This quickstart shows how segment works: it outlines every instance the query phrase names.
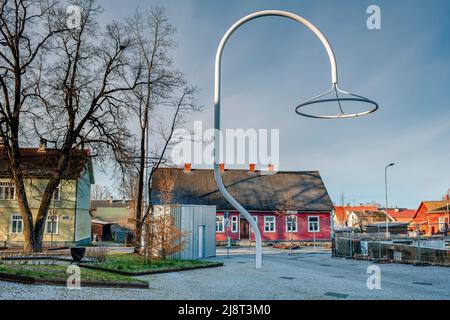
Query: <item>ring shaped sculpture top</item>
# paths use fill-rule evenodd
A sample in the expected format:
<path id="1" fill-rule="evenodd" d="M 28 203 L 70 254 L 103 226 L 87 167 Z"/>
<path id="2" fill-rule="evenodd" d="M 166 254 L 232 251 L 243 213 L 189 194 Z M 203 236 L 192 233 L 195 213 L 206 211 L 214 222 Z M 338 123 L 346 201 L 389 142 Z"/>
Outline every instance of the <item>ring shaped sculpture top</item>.
<path id="1" fill-rule="evenodd" d="M 310 99 L 297 106 L 295 112 L 300 115 L 311 118 L 322 119 L 336 119 L 353 118 L 362 116 L 370 114 L 377 111 L 378 107 L 377 103 L 367 98 L 354 94 L 344 91 L 339 88 L 337 83 L 333 83 L 332 87 L 324 93 Z M 339 114 L 330 116 L 326 115 L 317 115 L 309 114 L 304 112 L 300 112 L 300 109 L 309 105 L 324 103 L 328 102 L 337 102 L 340 110 Z M 361 112 L 357 113 L 347 114 L 343 111 L 342 102 L 349 101 L 364 103 L 374 106 L 372 108 L 366 111 Z M 321 99 L 321 98 L 334 91 L 336 98 L 326 99 Z M 342 95 L 348 96 L 343 98 Z"/>
<path id="2" fill-rule="evenodd" d="M 268 10 L 256 12 L 244 17 L 238 21 L 226 32 L 221 41 L 218 48 L 215 61 L 215 84 L 214 88 L 215 116 L 215 140 L 214 147 L 215 153 L 214 176 L 219 189 L 224 198 L 246 218 L 253 230 L 256 242 L 256 253 L 255 262 L 257 270 L 262 267 L 262 256 L 261 235 L 256 222 L 244 207 L 236 200 L 231 195 L 224 186 L 220 172 L 221 154 L 220 117 L 221 113 L 220 111 L 221 69 L 221 63 L 222 53 L 228 40 L 237 29 L 244 24 L 254 19 L 269 16 L 278 16 L 288 18 L 298 22 L 306 26 L 317 36 L 324 46 L 328 55 L 331 66 L 331 75 L 332 89 L 323 94 L 311 99 L 297 107 L 296 112 L 301 115 L 309 117 L 319 118 L 323 119 L 353 117 L 374 112 L 378 107 L 375 103 L 365 98 L 354 95 L 349 99 L 375 104 L 376 108 L 365 113 L 349 115 L 344 114 L 340 105 L 340 101 L 345 101 L 337 95 L 338 91 L 345 94 L 347 93 L 338 89 L 337 65 L 334 53 L 328 41 L 319 29 L 307 20 L 300 16 L 289 12 L 276 10 Z M 298 111 L 304 106 L 322 102 L 328 102 L 330 101 L 338 101 L 341 112 L 338 116 L 319 116 L 309 115 Z M 316 100 L 333 90 L 336 90 L 336 99 Z"/>

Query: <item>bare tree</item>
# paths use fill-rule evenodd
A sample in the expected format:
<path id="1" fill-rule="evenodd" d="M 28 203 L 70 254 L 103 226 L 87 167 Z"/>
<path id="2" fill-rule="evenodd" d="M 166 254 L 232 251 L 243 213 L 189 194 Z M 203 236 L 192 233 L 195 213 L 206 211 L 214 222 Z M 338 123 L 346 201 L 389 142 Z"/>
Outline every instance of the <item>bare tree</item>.
<path id="1" fill-rule="evenodd" d="M 151 183 L 153 175 L 161 164 L 166 163 L 166 154 L 171 144 L 174 130 L 181 124 L 185 112 L 196 111 L 200 109 L 195 102 L 196 89 L 188 86 L 182 73 L 176 70 L 169 54 L 174 45 L 172 38 L 174 31 L 162 7 L 156 7 L 144 14 L 137 12 L 128 21 L 129 32 L 136 41 L 136 68 L 141 70 L 143 80 L 147 84 L 138 86 L 134 91 L 135 111 L 139 121 L 140 141 L 136 157 L 138 160 L 133 169 L 137 177 L 136 204 L 135 216 L 136 220 L 136 249 L 140 247 L 140 232 L 148 215 L 152 211 L 151 202 L 144 212 L 144 188 L 148 188 L 149 198 L 151 194 Z M 156 114 L 162 110 L 169 114 L 169 120 L 151 121 L 157 119 Z M 154 147 L 151 152 L 148 147 L 151 141 Z M 168 121 L 169 125 L 165 125 Z"/>
<path id="2" fill-rule="evenodd" d="M 33 218 L 24 184 L 24 175 L 20 150 L 20 142 L 27 138 L 23 118 L 27 112 L 33 112 L 26 108 L 30 100 L 36 93 L 36 81 L 40 80 L 32 76 L 41 65 L 42 51 L 53 36 L 64 30 L 58 29 L 53 29 L 48 20 L 50 12 L 54 10 L 55 2 L 18 0 L 16 1 L 1 1 L 0 6 L 0 133 L 3 144 L 1 151 L 3 156 L 8 160 L 10 174 L 14 185 L 20 213 L 23 219 L 25 243 L 24 250 L 28 252 L 37 248 L 37 244 L 33 224 Z"/>
<path id="3" fill-rule="evenodd" d="M 173 204 L 174 181 L 174 178 L 170 174 L 166 172 L 166 173 L 162 174 L 161 178 L 158 181 L 158 189 L 160 190 L 162 203 L 165 205 L 168 205 Z"/>
<path id="4" fill-rule="evenodd" d="M 131 135 L 126 126 L 128 103 L 127 93 L 142 85 L 140 71 L 132 67 L 130 56 L 133 44 L 124 27 L 115 21 L 104 30 L 96 22 L 101 11 L 94 0 L 75 0 L 69 2 L 80 10 L 80 21 L 74 29 L 67 26 L 66 7 L 54 2 L 17 0 L 13 1 L 3 1 L 0 8 L 1 30 L 0 42 L 1 78 L 0 132 L 4 145 L 3 151 L 9 163 L 11 177 L 15 184 L 19 209 L 24 221 L 25 252 L 41 250 L 45 222 L 53 195 L 71 161 L 78 157 L 82 161 L 91 156 L 101 159 L 114 158 L 121 167 L 127 163 L 132 152 Z M 32 134 L 53 144 L 52 153 L 56 160 L 56 165 L 45 188 L 35 221 L 33 219 L 24 185 L 24 173 L 21 165 L 20 140 L 27 136 L 27 129 Z M 85 152 L 86 147 L 93 150 L 93 155 Z"/>
<path id="5" fill-rule="evenodd" d="M 111 192 L 109 188 L 105 186 L 94 184 L 91 188 L 91 199 L 94 200 L 106 200 L 110 198 L 111 196 Z"/>
<path id="6" fill-rule="evenodd" d="M 186 233 L 181 231 L 176 227 L 174 217 L 168 213 L 156 216 L 152 216 L 147 219 L 146 222 L 147 229 L 152 231 L 145 234 L 145 239 L 144 258 L 146 263 L 151 263 L 152 259 L 156 258 L 164 260 L 169 256 L 182 250 L 186 244 Z"/>

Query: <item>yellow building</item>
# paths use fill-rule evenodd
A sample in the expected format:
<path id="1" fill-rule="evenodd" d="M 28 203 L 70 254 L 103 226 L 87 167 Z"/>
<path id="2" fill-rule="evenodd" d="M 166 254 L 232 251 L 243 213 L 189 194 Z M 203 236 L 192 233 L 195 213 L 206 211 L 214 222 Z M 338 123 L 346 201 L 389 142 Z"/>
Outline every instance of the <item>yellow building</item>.
<path id="1" fill-rule="evenodd" d="M 54 194 L 45 226 L 44 241 L 44 246 L 52 245 L 85 245 L 91 243 L 90 190 L 94 180 L 92 161 L 88 150 L 81 151 L 71 158 L 68 169 L 63 174 L 63 179 Z M 25 173 L 25 179 L 26 191 L 30 207 L 35 218 L 38 211 L 42 195 L 49 178 L 58 162 L 56 153 L 51 149 L 41 148 L 21 148 L 22 162 Z M 20 245 L 24 242 L 23 231 L 23 222 L 19 211 L 15 193 L 15 187 L 11 180 L 6 159 L 0 157 L 0 245 Z"/>

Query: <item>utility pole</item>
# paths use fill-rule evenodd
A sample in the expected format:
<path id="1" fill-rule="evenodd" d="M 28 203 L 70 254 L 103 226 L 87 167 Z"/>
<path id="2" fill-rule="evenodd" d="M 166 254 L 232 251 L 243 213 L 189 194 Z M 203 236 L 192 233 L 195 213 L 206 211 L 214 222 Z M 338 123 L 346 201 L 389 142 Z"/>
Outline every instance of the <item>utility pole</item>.
<path id="1" fill-rule="evenodd" d="M 385 167 L 385 201 L 386 219 L 386 236 L 387 238 L 389 234 L 389 230 L 388 213 L 388 193 L 387 174 L 387 169 L 395 165 L 394 163 L 391 163 Z"/>

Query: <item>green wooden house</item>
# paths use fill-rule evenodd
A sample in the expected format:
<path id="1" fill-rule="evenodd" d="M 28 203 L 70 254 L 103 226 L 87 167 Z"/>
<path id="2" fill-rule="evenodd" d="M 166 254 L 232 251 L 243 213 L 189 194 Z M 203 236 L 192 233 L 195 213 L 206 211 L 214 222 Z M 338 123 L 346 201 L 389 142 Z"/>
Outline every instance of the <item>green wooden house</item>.
<path id="1" fill-rule="evenodd" d="M 95 183 L 91 158 L 89 150 L 74 151 L 67 170 L 63 174 L 63 179 L 54 194 L 45 226 L 44 246 L 77 245 L 85 245 L 91 243 L 91 228 L 90 195 L 91 185 Z M 20 149 L 25 175 L 25 185 L 30 206 L 34 216 L 37 214 L 43 192 L 50 176 L 58 162 L 58 157 L 55 151 L 42 146 L 38 148 L 24 148 Z M 15 187 L 11 180 L 8 168 L 8 164 L 0 147 L 0 246 L 22 245 L 24 240 L 23 233 L 23 222 L 19 211 L 15 193 Z"/>

